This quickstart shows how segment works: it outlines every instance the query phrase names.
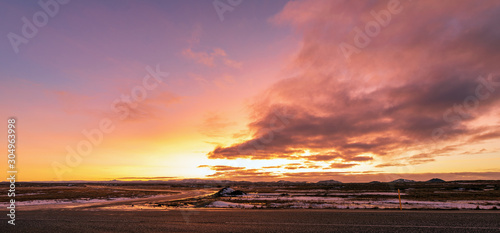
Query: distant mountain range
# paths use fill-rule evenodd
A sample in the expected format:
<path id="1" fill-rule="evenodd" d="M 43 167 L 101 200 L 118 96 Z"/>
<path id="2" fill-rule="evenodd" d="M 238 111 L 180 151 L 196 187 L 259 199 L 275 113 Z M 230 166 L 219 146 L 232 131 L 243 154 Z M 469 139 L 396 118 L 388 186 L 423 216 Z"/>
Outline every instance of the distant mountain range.
<path id="1" fill-rule="evenodd" d="M 177 180 L 140 180 L 124 181 L 120 180 L 98 181 L 85 181 L 81 180 L 67 181 L 43 181 L 21 182 L 19 183 L 61 183 L 66 184 L 75 183 L 73 184 L 82 183 L 100 183 L 104 184 L 137 183 L 141 183 L 148 182 L 146 183 L 171 184 L 173 185 L 178 184 L 192 184 L 201 185 L 206 184 L 227 186 L 231 184 L 249 184 L 253 183 L 260 184 L 266 183 L 267 184 L 290 185 L 310 184 L 329 185 L 342 184 L 343 182 L 335 180 L 323 180 L 315 182 L 297 181 L 287 181 L 283 180 L 275 181 L 241 181 L 223 180 L 201 179 L 182 179 Z M 372 184 L 385 183 L 413 183 L 417 182 L 434 183 L 443 183 L 448 181 L 443 180 L 439 178 L 433 178 L 427 181 L 418 181 L 407 179 L 402 178 L 387 182 L 376 181 L 366 182 L 351 182 L 354 183 L 368 183 Z M 2 181 L 1 183 L 9 181 Z"/>
<path id="2" fill-rule="evenodd" d="M 324 180 L 322 181 L 318 181 L 317 184 L 327 184 L 325 185 L 334 184 L 341 184 L 342 182 L 334 180 Z"/>

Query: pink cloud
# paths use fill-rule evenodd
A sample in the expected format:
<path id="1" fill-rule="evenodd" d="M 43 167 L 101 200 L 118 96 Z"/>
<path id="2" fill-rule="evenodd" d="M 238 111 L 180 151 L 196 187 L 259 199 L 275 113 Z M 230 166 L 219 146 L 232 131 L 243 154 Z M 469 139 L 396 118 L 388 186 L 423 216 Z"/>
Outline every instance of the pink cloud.
<path id="1" fill-rule="evenodd" d="M 415 2 L 397 1 L 399 13 L 391 15 L 391 21 L 382 26 L 374 15 L 390 11 L 392 3 L 383 1 L 375 2 L 331 1 L 294 1 L 287 4 L 282 12 L 271 20 L 276 23 L 289 25 L 303 37 L 303 42 L 294 64 L 299 71 L 297 75 L 275 83 L 253 104 L 254 120 L 249 126 L 249 131 L 254 133 L 253 139 L 229 146 L 216 148 L 208 154 L 209 158 L 225 159 L 245 158 L 258 159 L 295 158 L 308 149 L 314 154 L 324 154 L 334 151 L 350 166 L 350 161 L 367 161 L 374 158 L 362 155 L 370 152 L 382 162 L 400 155 L 402 151 L 418 151 L 422 146 L 435 147 L 434 152 L 423 158 L 409 157 L 407 163 L 414 164 L 434 161 L 433 157 L 458 153 L 464 145 L 445 150 L 462 138 L 470 138 L 472 143 L 498 137 L 498 125 L 485 123 L 479 128 L 468 124 L 483 114 L 494 112 L 500 101 L 499 76 L 491 75 L 488 87 L 479 87 L 482 82 L 478 78 L 499 73 L 500 42 L 500 4 L 496 1 L 486 1 L 481 4 L 464 1 L 421 1 Z M 369 39 L 369 43 L 347 59 L 339 48 L 344 42 L 356 46 L 357 28 L 364 30 L 374 22 L 379 24 L 380 32 Z M 286 123 L 275 120 L 277 109 L 284 109 L 291 117 Z M 488 98 L 482 98 L 475 108 L 466 108 L 472 97 L 478 99 L 478 88 L 482 95 L 488 94 Z M 443 115 L 447 110 L 452 111 L 453 120 L 446 119 Z M 445 136 L 435 138 L 436 129 L 444 132 Z M 379 166 L 397 165 L 386 163 Z M 320 158 L 311 156 L 312 161 Z M 334 158 L 329 156 L 325 160 Z"/>
<path id="2" fill-rule="evenodd" d="M 184 57 L 188 58 L 206 66 L 211 67 L 212 67 L 216 66 L 217 62 L 220 62 L 225 65 L 229 67 L 235 68 L 239 68 L 243 65 L 241 64 L 243 63 L 235 61 L 228 58 L 226 53 L 223 49 L 219 48 L 213 48 L 211 53 L 204 51 L 196 52 L 191 49 L 193 48 L 188 48 L 184 50 L 183 49 L 182 53 Z"/>

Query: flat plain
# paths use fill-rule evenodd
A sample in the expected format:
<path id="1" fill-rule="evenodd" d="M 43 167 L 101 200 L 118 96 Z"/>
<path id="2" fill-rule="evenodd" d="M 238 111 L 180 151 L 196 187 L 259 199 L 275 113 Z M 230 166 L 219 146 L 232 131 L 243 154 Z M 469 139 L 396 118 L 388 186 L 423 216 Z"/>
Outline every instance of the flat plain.
<path id="1" fill-rule="evenodd" d="M 16 191 L 16 226 L 9 225 L 7 215 L 1 214 L 0 219 L 1 232 L 406 232 L 500 232 L 500 194 L 500 181 L 414 182 L 389 182 L 351 183 L 329 182 L 325 183 L 277 182 L 256 183 L 248 182 L 203 182 L 99 182 L 77 183 L 20 183 Z M 403 210 L 399 209 L 397 189 L 401 191 Z M 7 197 L 2 197 L 0 207 L 5 208 L 8 202 Z M 6 187 L 6 182 L 0 185 Z"/>
<path id="2" fill-rule="evenodd" d="M 7 226 L 7 218 L 3 217 L 0 220 L 0 225 L 3 232 L 165 232 L 407 232 L 500 232 L 500 212 L 484 210 L 476 211 L 436 211 L 352 210 L 310 209 L 196 209 L 183 210 L 154 211 L 150 210 L 118 211 L 61 210 L 25 211 L 19 212 L 16 226 Z"/>

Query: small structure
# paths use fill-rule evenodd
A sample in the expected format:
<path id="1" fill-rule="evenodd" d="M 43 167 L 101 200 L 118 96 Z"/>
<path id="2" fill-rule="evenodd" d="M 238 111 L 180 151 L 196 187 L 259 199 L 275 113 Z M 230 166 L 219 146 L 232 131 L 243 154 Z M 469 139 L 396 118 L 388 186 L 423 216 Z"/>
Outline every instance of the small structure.
<path id="1" fill-rule="evenodd" d="M 216 197 L 229 197 L 242 196 L 247 195 L 246 193 L 240 190 L 235 190 L 229 187 L 226 187 L 220 190 L 215 194 L 213 195 Z"/>

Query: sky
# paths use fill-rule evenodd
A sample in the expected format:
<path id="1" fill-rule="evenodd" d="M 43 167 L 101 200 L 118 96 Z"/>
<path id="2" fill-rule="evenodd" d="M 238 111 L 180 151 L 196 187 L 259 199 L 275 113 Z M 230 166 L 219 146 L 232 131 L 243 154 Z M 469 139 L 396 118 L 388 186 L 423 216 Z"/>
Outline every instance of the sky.
<path id="1" fill-rule="evenodd" d="M 345 1 L 339 0 L 283 1 L 242 0 L 130 1 L 74 1 L 54 0 L 28 1 L 1 0 L 0 5 L 0 81 L 0 102 L 3 136 L 7 138 L 7 119 L 16 118 L 16 165 L 18 181 L 215 179 L 220 180 L 275 181 L 281 180 L 300 181 L 337 180 L 344 182 L 388 181 L 400 178 L 425 180 L 437 177 L 447 180 L 482 179 L 500 179 L 500 24 L 500 1 Z M 7 170 L 7 159 L 3 159 L 0 169 Z M 2 147 L 7 148 L 7 140 L 2 140 Z"/>

